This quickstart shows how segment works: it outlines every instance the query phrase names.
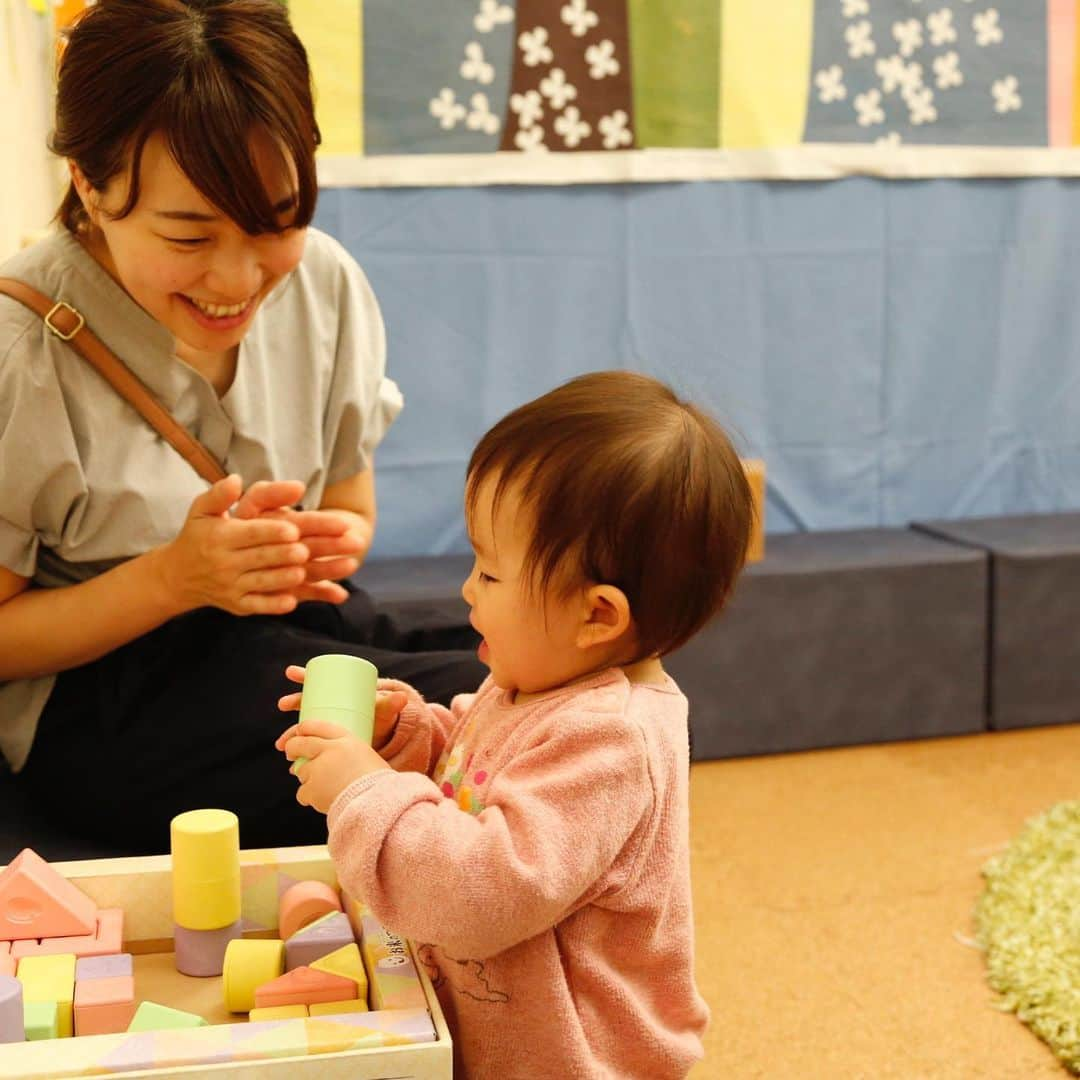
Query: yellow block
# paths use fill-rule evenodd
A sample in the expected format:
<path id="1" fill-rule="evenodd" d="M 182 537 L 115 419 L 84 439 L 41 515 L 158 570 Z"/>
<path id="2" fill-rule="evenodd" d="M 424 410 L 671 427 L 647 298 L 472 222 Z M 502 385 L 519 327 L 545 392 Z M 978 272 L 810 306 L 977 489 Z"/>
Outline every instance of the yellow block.
<path id="1" fill-rule="evenodd" d="M 76 958 L 74 954 L 59 954 L 50 956 L 23 957 L 18 964 L 17 977 L 22 984 L 24 1002 L 55 1002 L 57 1006 L 57 1028 L 60 1037 L 71 1037 L 73 1033 L 73 1003 L 75 983 Z"/>
<path id="2" fill-rule="evenodd" d="M 309 1015 L 307 1006 L 303 1004 L 292 1004 L 288 1005 L 273 1006 L 251 1009 L 248 1019 L 253 1022 L 265 1020 L 272 1020 L 305 1018 Z"/>
<path id="3" fill-rule="evenodd" d="M 802 142 L 805 129 L 813 42 L 814 0 L 730 0 L 722 5 L 720 81 L 720 146 L 750 148 L 797 146 Z"/>
<path id="4" fill-rule="evenodd" d="M 241 939 L 231 940 L 226 948 L 223 965 L 222 986 L 224 1003 L 229 1012 L 250 1012 L 255 1006 L 255 992 L 258 987 L 278 977 L 285 971 L 285 942 L 275 939 Z"/>
<path id="5" fill-rule="evenodd" d="M 170 830 L 172 862 L 173 919 L 178 926 L 194 930 L 213 930 L 234 924 L 241 916 L 241 878 L 239 848 L 239 825 L 237 816 L 229 810 L 201 809 L 182 813 L 173 818 Z"/>
<path id="6" fill-rule="evenodd" d="M 368 989 L 367 977 L 359 947 L 354 943 L 350 943 L 309 964 L 311 968 L 338 975 L 351 979 L 357 983 L 357 997 L 366 1002 Z"/>
<path id="7" fill-rule="evenodd" d="M 307 50 L 316 96 L 316 114 L 322 137 L 321 154 L 358 155 L 363 153 L 363 31 L 362 0 L 289 0 L 290 22 Z"/>
<path id="8" fill-rule="evenodd" d="M 310 1016 L 318 1016 L 348 1013 L 357 1013 L 369 1011 L 366 999 L 352 999 L 344 1001 L 312 1003 L 309 1007 Z"/>
<path id="9" fill-rule="evenodd" d="M 752 492 L 754 516 L 747 556 L 747 563 L 759 561 L 764 557 L 765 535 L 766 467 L 764 461 L 759 459 L 743 459 L 742 464 Z"/>

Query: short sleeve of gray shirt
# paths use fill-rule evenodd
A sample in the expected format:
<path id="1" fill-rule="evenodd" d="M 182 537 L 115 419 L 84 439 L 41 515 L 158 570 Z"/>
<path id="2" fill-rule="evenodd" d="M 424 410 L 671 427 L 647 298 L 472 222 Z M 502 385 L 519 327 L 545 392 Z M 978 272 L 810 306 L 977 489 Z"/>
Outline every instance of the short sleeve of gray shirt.
<path id="1" fill-rule="evenodd" d="M 137 305 L 71 235 L 62 232 L 27 249 L 0 267 L 0 275 L 17 278 L 79 309 L 94 332 L 128 365 L 182 424 L 247 485 L 259 479 L 300 479 L 307 487 L 303 505 L 317 508 L 326 488 L 369 468 L 373 451 L 402 407 L 401 393 L 385 373 L 385 338 L 378 305 L 362 270 L 335 240 L 311 227 L 300 265 L 266 298 L 241 346 L 234 383 L 220 400 L 207 379 L 174 356 L 172 336 Z M 45 587 L 78 583 L 175 537 L 205 481 L 68 345 L 49 332 L 39 317 L 12 299 L 0 295 L 0 565 Z M 16 770 L 26 761 L 37 720 L 54 682 L 51 676 L 0 684 L 0 750 Z"/>

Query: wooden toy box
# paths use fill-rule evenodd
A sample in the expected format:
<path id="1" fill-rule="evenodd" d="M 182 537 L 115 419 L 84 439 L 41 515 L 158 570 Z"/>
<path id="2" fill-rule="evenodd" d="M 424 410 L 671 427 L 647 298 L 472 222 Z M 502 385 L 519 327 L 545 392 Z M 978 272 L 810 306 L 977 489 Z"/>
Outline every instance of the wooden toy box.
<path id="1" fill-rule="evenodd" d="M 120 907 L 125 911 L 124 949 L 134 955 L 136 1000 L 150 1000 L 205 1016 L 210 1026 L 187 1030 L 96 1035 L 0 1045 L 0 1079 L 49 1080 L 77 1076 L 167 1077 L 208 1076 L 240 1080 L 316 1078 L 322 1080 L 374 1080 L 391 1076 L 430 1080 L 449 1080 L 452 1076 L 452 1042 L 434 991 L 422 965 L 416 963 L 427 1001 L 435 1039 L 417 1043 L 411 1031 L 426 1024 L 421 1010 L 351 1014 L 347 1017 L 249 1022 L 245 1016 L 228 1014 L 223 1004 L 221 978 L 194 978 L 178 974 L 173 963 L 171 859 L 168 855 L 51 864 L 103 908 Z M 338 885 L 325 846 L 241 851 L 242 911 L 245 937 L 275 937 L 279 895 L 297 881 L 316 880 Z"/>

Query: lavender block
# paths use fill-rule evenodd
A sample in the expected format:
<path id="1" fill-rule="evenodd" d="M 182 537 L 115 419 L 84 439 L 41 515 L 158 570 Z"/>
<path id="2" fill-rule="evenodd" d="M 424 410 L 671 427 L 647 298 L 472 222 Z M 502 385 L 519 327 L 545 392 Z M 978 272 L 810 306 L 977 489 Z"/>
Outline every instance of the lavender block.
<path id="1" fill-rule="evenodd" d="M 343 912 L 339 911 L 330 913 L 304 927 L 285 942 L 286 955 L 285 970 L 290 971 L 298 967 L 307 965 L 348 944 L 354 943 L 355 939 L 347 915 Z"/>
<path id="2" fill-rule="evenodd" d="M 195 930 L 174 925 L 175 962 L 177 970 L 182 974 L 199 977 L 219 976 L 223 973 L 225 951 L 230 941 L 242 937 L 242 918 L 224 928 L 211 930 Z"/>
<path id="3" fill-rule="evenodd" d="M 123 953 L 102 956 L 82 957 L 78 958 L 76 964 L 76 982 L 93 979 L 133 975 L 133 962 L 131 954 Z"/>
<path id="4" fill-rule="evenodd" d="M 0 976 L 0 1043 L 25 1042 L 25 1032 L 23 1010 L 22 984 L 13 976 Z"/>

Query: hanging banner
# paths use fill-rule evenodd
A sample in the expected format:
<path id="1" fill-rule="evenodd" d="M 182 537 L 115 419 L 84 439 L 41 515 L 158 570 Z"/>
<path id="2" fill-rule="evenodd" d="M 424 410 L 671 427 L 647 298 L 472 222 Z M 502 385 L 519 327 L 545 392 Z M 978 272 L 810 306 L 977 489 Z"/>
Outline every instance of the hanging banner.
<path id="1" fill-rule="evenodd" d="M 652 181 L 731 178 L 826 179 L 858 174 L 888 177 L 1080 175 L 1080 118 L 1077 114 L 1077 0 L 484 0 L 287 0 L 292 20 L 310 54 L 324 143 L 320 156 L 320 180 L 327 185 L 367 186 Z M 67 10 L 84 0 L 63 0 Z"/>

